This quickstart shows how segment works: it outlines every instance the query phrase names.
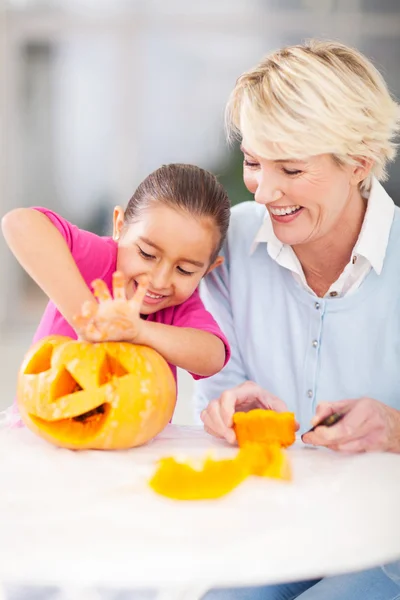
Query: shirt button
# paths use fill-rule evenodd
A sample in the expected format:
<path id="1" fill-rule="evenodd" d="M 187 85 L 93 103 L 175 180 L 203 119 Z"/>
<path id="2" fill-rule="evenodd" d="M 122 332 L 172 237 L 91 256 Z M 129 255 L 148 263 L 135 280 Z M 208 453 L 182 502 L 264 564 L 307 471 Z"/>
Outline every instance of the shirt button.
<path id="1" fill-rule="evenodd" d="M 338 296 L 338 292 L 334 291 L 333 291 L 331 292 L 330 293 L 330 297 L 334 297 Z"/>
<path id="2" fill-rule="evenodd" d="M 315 306 L 314 304 L 316 310 L 318 310 L 320 308 L 320 304 L 319 302 L 315 302 Z"/>
<path id="3" fill-rule="evenodd" d="M 352 260 L 352 264 L 355 264 L 357 260 L 357 256 L 353 256 Z"/>
<path id="4" fill-rule="evenodd" d="M 307 392 L 307 396 L 310 398 L 314 397 L 313 396 L 313 392 L 310 388 Z"/>
<path id="5" fill-rule="evenodd" d="M 317 340 L 313 340 L 312 345 L 315 349 L 316 348 L 318 347 L 318 342 Z"/>

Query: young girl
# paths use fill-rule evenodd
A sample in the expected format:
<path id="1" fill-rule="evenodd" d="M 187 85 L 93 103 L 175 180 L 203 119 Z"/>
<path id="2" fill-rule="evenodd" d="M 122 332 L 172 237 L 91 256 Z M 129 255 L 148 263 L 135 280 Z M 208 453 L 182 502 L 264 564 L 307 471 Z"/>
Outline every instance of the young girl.
<path id="1" fill-rule="evenodd" d="M 50 334 L 57 334 L 94 341 L 126 341 L 153 347 L 168 361 L 176 379 L 176 366 L 189 371 L 195 379 L 210 376 L 220 371 L 228 361 L 230 352 L 227 341 L 212 316 L 204 308 L 197 290 L 202 277 L 223 262 L 218 254 L 226 234 L 230 215 L 230 205 L 226 192 L 211 173 L 192 165 L 172 164 L 160 168 L 151 174 L 141 183 L 129 202 L 125 211 L 119 206 L 113 210 L 113 237 L 102 237 L 80 229 L 53 212 L 43 208 L 24 208 L 11 211 L 2 220 L 3 233 L 10 248 L 22 266 L 49 297 L 49 302 L 34 337 L 34 342 Z M 95 294 L 89 289 L 92 282 Z M 113 289 L 114 299 L 108 290 Z"/>

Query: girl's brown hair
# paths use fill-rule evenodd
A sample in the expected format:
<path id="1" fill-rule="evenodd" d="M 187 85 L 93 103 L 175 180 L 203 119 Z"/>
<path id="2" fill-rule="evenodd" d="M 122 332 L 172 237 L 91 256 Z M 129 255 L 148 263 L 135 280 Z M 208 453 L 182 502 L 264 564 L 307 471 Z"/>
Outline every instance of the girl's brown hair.
<path id="1" fill-rule="evenodd" d="M 225 239 L 229 224 L 230 216 L 230 203 L 226 191 L 213 174 L 199 167 L 188 164 L 169 164 L 161 167 L 150 174 L 138 187 L 129 202 L 125 211 L 125 220 L 126 224 L 132 223 L 139 218 L 141 213 L 153 202 L 161 202 L 169 207 L 184 211 L 195 217 L 207 217 L 213 220 L 220 233 L 219 242 L 211 259 L 212 263 L 218 254 Z"/>

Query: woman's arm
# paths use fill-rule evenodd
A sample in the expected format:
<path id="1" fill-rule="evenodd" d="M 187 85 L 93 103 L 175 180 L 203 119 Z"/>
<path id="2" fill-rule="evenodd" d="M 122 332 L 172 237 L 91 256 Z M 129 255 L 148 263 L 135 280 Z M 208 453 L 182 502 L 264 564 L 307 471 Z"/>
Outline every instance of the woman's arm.
<path id="1" fill-rule="evenodd" d="M 36 210 L 27 208 L 20 208 L 7 213 L 2 220 L 2 230 L 8 246 L 24 269 L 54 303 L 65 318 L 72 325 L 72 317 L 80 312 L 82 304 L 86 301 L 94 299 L 93 295 L 83 279 L 64 238 L 47 216 Z"/>

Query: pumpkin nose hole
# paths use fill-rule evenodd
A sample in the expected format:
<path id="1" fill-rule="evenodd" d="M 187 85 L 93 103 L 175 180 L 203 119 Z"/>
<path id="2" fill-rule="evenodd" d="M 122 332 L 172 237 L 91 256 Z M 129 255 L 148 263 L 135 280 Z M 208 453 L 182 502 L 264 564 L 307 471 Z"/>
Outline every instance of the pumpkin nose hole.
<path id="1" fill-rule="evenodd" d="M 50 401 L 55 401 L 63 396 L 77 392 L 83 389 L 66 368 L 60 370 L 55 380 L 51 390 L 51 396 Z"/>

